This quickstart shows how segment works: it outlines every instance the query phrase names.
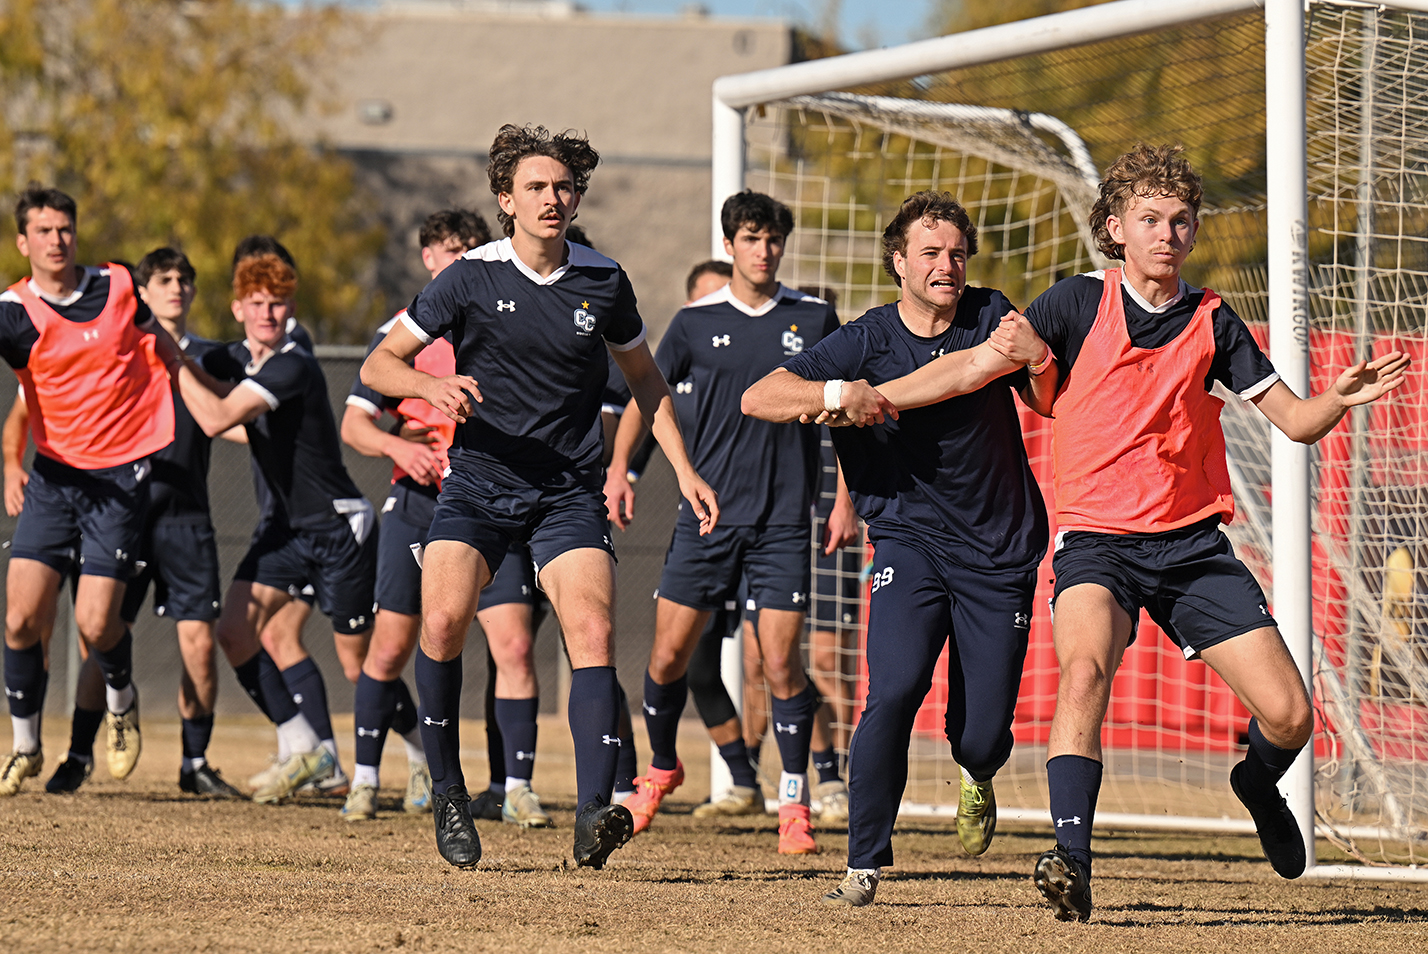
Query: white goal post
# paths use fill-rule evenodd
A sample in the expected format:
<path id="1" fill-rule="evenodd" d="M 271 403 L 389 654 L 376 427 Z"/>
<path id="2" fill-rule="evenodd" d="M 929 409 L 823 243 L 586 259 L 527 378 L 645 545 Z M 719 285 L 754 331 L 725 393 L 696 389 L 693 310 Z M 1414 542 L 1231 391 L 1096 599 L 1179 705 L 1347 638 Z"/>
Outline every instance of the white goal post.
<path id="1" fill-rule="evenodd" d="M 1016 251 L 1022 306 L 1059 276 L 1104 265 L 1084 232 L 1099 173 L 1074 120 L 1010 103 L 951 102 L 889 94 L 896 87 L 916 93 L 940 75 L 1228 19 L 1260 16 L 1262 155 L 1263 194 L 1252 201 L 1263 231 L 1252 240 L 1256 265 L 1218 268 L 1214 284 L 1247 320 L 1266 323 L 1268 350 L 1283 380 L 1300 396 L 1311 391 L 1311 351 L 1359 319 L 1349 356 L 1393 336 L 1424 340 L 1428 253 L 1407 245 L 1401 221 L 1393 284 L 1401 311 L 1413 303 L 1418 316 L 1384 318 L 1373 292 L 1343 295 L 1329 276 L 1340 271 L 1365 288 L 1376 283 L 1382 244 L 1396 240 L 1374 218 L 1377 166 L 1374 127 L 1365 119 L 1357 142 L 1332 113 L 1366 111 L 1384 70 L 1385 110 L 1417 108 L 1418 79 L 1388 74 L 1372 57 L 1392 58 L 1395 46 L 1373 46 L 1358 11 L 1428 13 L 1428 0 L 1395 0 L 1374 4 L 1289 0 L 1119 0 L 1073 11 L 898 46 L 720 78 L 713 85 L 712 253 L 724 256 L 719 212 L 725 198 L 753 184 L 806 202 L 797 211 L 848 222 L 805 251 L 796 280 L 841 292 L 844 320 L 895 296 L 895 288 L 877 278 L 875 239 L 885 221 L 866 203 L 812 197 L 826 182 L 802 171 L 800 148 L 837 141 L 842 162 L 873 170 L 878 138 L 897 160 L 888 185 L 997 182 L 986 188 L 1007 206 L 1007 234 L 1039 233 L 1041 244 Z M 1334 750 L 1350 787 L 1347 815 L 1316 806 L 1315 744 L 1309 745 L 1282 785 L 1310 846 L 1317 828 L 1366 864 L 1310 865 L 1306 877 L 1426 880 L 1428 775 L 1412 740 L 1405 782 L 1369 762 L 1384 744 L 1359 730 L 1357 677 L 1316 674 L 1316 664 L 1341 651 L 1334 635 L 1323 632 L 1325 588 L 1346 591 L 1333 613 L 1378 625 L 1388 618 L 1389 563 L 1362 560 L 1364 533 L 1354 526 L 1345 545 L 1321 527 L 1334 517 L 1315 493 L 1330 484 L 1335 462 L 1226 406 L 1226 423 L 1241 515 L 1228 533 L 1272 594 L 1273 610 L 1321 714 L 1340 729 Z M 1316 21 L 1345 17 L 1344 62 L 1325 67 L 1329 85 L 1353 86 L 1351 102 L 1318 106 L 1332 128 L 1311 137 L 1308 99 L 1318 65 L 1305 62 Z M 1249 832 L 1248 820 L 1214 816 L 1237 808 L 1222 777 L 1205 772 L 1229 803 L 1179 814 L 1104 811 L 1095 820 L 1104 826 Z M 1428 659 L 1417 647 L 1413 604 L 1428 602 L 1422 582 L 1406 584 L 1407 650 L 1385 650 L 1383 665 L 1415 670 L 1391 707 L 1414 718 L 1428 702 L 1419 693 Z M 1345 467 L 1348 521 L 1365 520 L 1353 488 L 1386 465 L 1369 458 L 1369 445 L 1394 444 L 1392 427 L 1357 414 Z M 1408 142 L 1393 154 L 1400 167 L 1382 178 L 1399 183 L 1398 216 L 1428 225 L 1428 152 Z M 1421 529 L 1404 540 L 1410 579 L 1428 562 L 1428 544 Z M 1366 171 L 1329 166 L 1321 154 L 1331 147 L 1368 156 Z M 1409 844 L 1369 858 L 1353 844 L 1355 839 Z M 1003 808 L 1002 817 L 1045 822 L 1045 809 L 1033 806 Z M 902 811 L 942 813 L 950 807 L 910 796 Z M 740 654 L 726 652 L 725 671 L 732 688 L 741 682 Z M 1377 822 L 1365 824 L 1354 805 L 1376 805 Z M 1410 45 L 1428 22 L 1410 17 Z M 1351 84 L 1337 80 L 1333 69 L 1356 70 Z M 1230 222 L 1243 207 L 1210 210 Z M 1310 216 L 1311 194 L 1329 211 Z M 724 768 L 714 755 L 716 787 Z"/>

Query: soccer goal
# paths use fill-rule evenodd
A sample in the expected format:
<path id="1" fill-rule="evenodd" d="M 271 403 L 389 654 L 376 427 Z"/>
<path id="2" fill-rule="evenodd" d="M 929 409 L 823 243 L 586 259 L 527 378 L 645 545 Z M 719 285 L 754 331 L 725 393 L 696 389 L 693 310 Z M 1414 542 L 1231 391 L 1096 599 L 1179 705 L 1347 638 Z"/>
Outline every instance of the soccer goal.
<path id="1" fill-rule="evenodd" d="M 1408 350 L 1417 364 L 1405 388 L 1352 417 L 1312 450 L 1282 439 L 1253 408 L 1228 395 L 1224 417 L 1239 515 L 1226 530 L 1263 585 L 1315 697 L 1316 740 L 1283 784 L 1303 827 L 1343 850 L 1345 864 L 1310 865 L 1310 876 L 1428 879 L 1428 823 L 1428 413 L 1423 403 L 1428 261 L 1428 0 L 1367 4 L 1261 0 L 1121 0 L 1094 7 L 901 46 L 722 78 L 714 86 L 714 249 L 722 252 L 717 217 L 723 198 L 748 186 L 789 203 L 797 221 L 780 277 L 787 284 L 835 295 L 844 321 L 898 296 L 880 265 L 880 234 L 905 196 L 924 187 L 954 191 L 973 214 L 983 250 L 969 263 L 970 282 L 1000 288 L 1022 306 L 1060 278 L 1104 265 L 1085 227 L 1102 165 L 1139 141 L 1182 143 L 1207 182 L 1202 228 L 1186 279 L 1218 290 L 1255 331 L 1287 383 L 1299 393 L 1323 390 L 1342 367 L 1391 349 Z M 1252 832 L 1252 825 L 1227 786 L 1228 769 L 1243 756 L 1248 714 L 1203 663 L 1186 661 L 1146 618 L 1124 661 L 1103 733 L 1106 767 L 1098 825 Z M 1017 713 L 1015 755 L 997 783 L 1003 817 L 1045 821 L 1044 750 L 1058 682 L 1046 603 L 1051 567 L 1046 561 Z M 936 683 L 919 718 L 904 813 L 954 813 L 957 771 L 941 733 L 946 684 Z M 1050 496 L 1050 429 L 1026 411 L 1022 422 L 1034 468 Z M 849 699 L 864 692 L 854 605 L 839 670 Z"/>

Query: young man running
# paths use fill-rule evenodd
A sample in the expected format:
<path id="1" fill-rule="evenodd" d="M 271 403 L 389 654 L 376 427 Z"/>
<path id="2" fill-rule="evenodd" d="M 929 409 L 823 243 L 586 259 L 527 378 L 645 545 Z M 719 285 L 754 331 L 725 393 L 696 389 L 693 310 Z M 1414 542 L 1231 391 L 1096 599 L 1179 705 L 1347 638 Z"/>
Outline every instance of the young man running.
<path id="1" fill-rule="evenodd" d="M 416 709 L 400 675 L 417 642 L 420 621 L 421 571 L 418 559 L 425 545 L 456 425 L 421 399 L 392 400 L 355 380 L 342 421 L 343 440 L 365 455 L 390 457 L 394 463 L 392 493 L 386 501 L 377 570 L 377 614 L 372 643 L 358 683 L 354 705 L 357 739 L 357 770 L 342 818 L 352 821 L 374 818 L 378 765 L 388 727 L 396 727 L 408 740 L 408 759 L 414 766 L 406 804 L 409 811 L 430 811 L 430 778 L 420 743 Z M 497 666 L 495 716 L 501 727 L 494 733 L 503 740 L 500 763 L 502 801 L 495 814 L 523 827 L 548 827 L 551 821 L 530 786 L 535 750 L 537 697 L 532 660 L 532 604 L 534 585 L 528 551 L 518 546 L 508 553 L 492 585 L 482 592 L 477 614 Z M 478 213 L 448 209 L 429 216 L 420 231 L 421 256 L 433 279 L 464 253 L 490 241 L 490 232 Z M 418 355 L 415 367 L 433 374 L 449 374 L 455 363 L 450 341 L 442 337 Z M 368 350 L 375 349 L 405 313 L 405 309 L 378 329 Z M 402 422 L 398 433 L 388 433 L 375 423 L 385 410 Z"/>
<path id="2" fill-rule="evenodd" d="M 744 395 L 743 411 L 767 420 L 796 420 L 829 411 L 858 427 L 838 427 L 832 435 L 850 493 L 874 547 L 866 652 L 869 685 L 865 710 L 850 743 L 849 869 L 841 885 L 823 897 L 830 905 L 863 906 L 873 901 L 883 866 L 893 863 L 891 833 L 907 779 L 909 738 L 944 644 L 949 651 L 947 737 L 962 774 L 957 823 L 963 849 L 974 856 L 986 850 L 996 829 L 993 778 L 1013 750 L 1011 727 L 1029 632 L 1036 570 L 1048 543 L 1046 512 L 1024 450 L 1012 389 L 1016 387 L 1031 407 L 1049 408 L 1051 393 L 1035 365 L 1023 372 L 1025 340 L 1013 360 L 994 352 L 988 338 L 1013 335 L 1003 318 L 1014 310 L 1000 291 L 966 286 L 966 261 L 977 252 L 977 231 L 963 207 L 949 193 L 921 192 L 908 198 L 883 234 L 883 266 L 902 290 L 901 301 L 873 309 L 760 381 Z M 914 410 L 888 382 L 942 356 L 957 376 L 932 405 Z M 1023 321 L 1017 339 L 1032 338 Z"/>
<path id="3" fill-rule="evenodd" d="M 676 752 L 677 726 L 688 695 L 687 666 L 710 616 L 734 598 L 741 576 L 747 573 L 751 597 L 759 612 L 759 633 L 781 759 L 779 853 L 814 853 L 807 772 L 812 721 L 821 700 L 804 670 L 801 649 L 810 574 L 809 545 L 812 495 L 817 484 L 819 429 L 795 423 L 773 424 L 741 416 L 738 403 L 746 389 L 779 365 L 838 329 L 837 315 L 825 301 L 779 285 L 776 275 L 793 222 L 790 209 L 768 196 L 745 191 L 726 200 L 720 214 L 725 250 L 733 257 L 733 276 L 726 287 L 680 310 L 658 347 L 657 363 L 668 381 L 690 382 L 697 415 L 685 423 L 695 467 L 721 487 L 721 526 L 717 534 L 702 535 L 692 513 L 680 513 L 660 582 L 655 636 L 644 686 L 644 711 L 652 752 L 651 766 L 626 804 L 634 816 L 636 833 L 647 829 L 664 797 L 682 783 L 685 774 Z M 640 419 L 622 420 L 605 486 L 611 519 L 624 528 L 632 511 L 633 489 L 627 478 L 628 459 L 643 433 Z M 758 788 L 738 723 L 718 726 L 711 733 L 731 767 L 734 784 L 746 790 Z"/>
<path id="4" fill-rule="evenodd" d="M 278 511 L 239 565 L 218 624 L 217 638 L 252 696 L 279 727 L 281 769 L 252 795 L 257 802 L 280 802 L 298 788 L 336 773 L 336 749 L 329 727 L 314 726 L 302 712 L 258 638 L 264 627 L 309 581 L 314 585 L 319 603 L 332 620 L 337 653 L 350 680 L 357 682 L 370 634 L 377 542 L 375 513 L 345 472 L 323 373 L 315 358 L 292 342 L 286 333 L 298 279 L 293 269 L 276 255 L 261 255 L 240 261 L 234 276 L 234 315 L 244 325 L 246 339 L 206 354 L 201 364 L 176 355 L 172 360 L 183 399 L 206 434 L 215 435 L 241 423 Z"/>
<path id="5" fill-rule="evenodd" d="M 31 262 L 32 275 L 0 294 L 0 352 L 22 381 L 37 453 L 12 542 L 6 584 L 5 688 L 14 728 L 13 751 L 0 762 L 0 795 L 16 795 L 25 779 L 39 775 L 43 764 L 39 726 L 47 683 L 47 658 L 60 584 L 79 561 L 75 616 L 78 632 L 104 674 L 109 772 L 120 780 L 131 774 L 141 751 L 136 690 L 131 681 L 132 636 L 120 617 L 121 603 L 139 551 L 151 469 L 148 457 L 174 440 L 174 409 L 162 363 L 155 355 L 152 313 L 135 295 L 133 278 L 123 266 L 81 268 L 76 265 L 76 204 L 68 195 L 33 183 L 20 196 L 15 208 L 18 250 Z"/>
<path id="6" fill-rule="evenodd" d="M 422 629 L 416 663 L 423 738 L 432 769 L 437 848 L 447 862 L 466 868 L 479 862 L 480 846 L 459 761 L 460 654 L 479 596 L 514 541 L 529 544 L 540 580 L 560 621 L 572 667 L 569 715 L 575 745 L 578 803 L 574 850 L 576 864 L 598 868 L 630 837 L 633 821 L 625 807 L 609 804 L 618 751 L 618 686 L 613 665 L 614 562 L 601 491 L 601 396 L 607 374 L 606 346 L 613 353 L 643 414 L 649 416 L 679 479 L 680 488 L 708 532 L 718 519 L 716 497 L 688 462 L 665 384 L 644 342 L 645 331 L 627 278 L 618 264 L 564 238 L 599 156 L 582 137 L 506 125 L 491 144 L 488 176 L 506 239 L 474 250 L 437 276 L 363 365 L 362 381 L 383 395 L 423 399 L 459 424 L 428 539 L 422 577 Z M 455 374 L 437 378 L 410 365 L 421 349 L 449 333 L 455 349 Z"/>
<path id="7" fill-rule="evenodd" d="M 148 510 L 136 566 L 140 568 L 126 588 L 120 617 L 132 627 L 152 582 L 155 614 L 175 621 L 183 668 L 178 697 L 181 726 L 182 760 L 178 785 L 185 793 L 219 797 L 242 797 L 207 761 L 206 752 L 212 732 L 217 686 L 215 663 L 214 622 L 219 616 L 220 596 L 217 549 L 209 513 L 208 478 L 211 443 L 175 394 L 175 441 L 153 456 Z M 140 298 L 187 355 L 198 358 L 221 344 L 188 333 L 187 319 L 195 294 L 195 271 L 184 253 L 165 247 L 148 253 L 134 270 Z M 93 769 L 89 756 L 100 715 L 82 691 L 77 693 L 70 753 L 45 786 L 49 793 L 74 792 Z M 94 677 L 81 672 L 81 687 Z M 93 657 L 85 663 L 86 671 L 93 666 Z"/>

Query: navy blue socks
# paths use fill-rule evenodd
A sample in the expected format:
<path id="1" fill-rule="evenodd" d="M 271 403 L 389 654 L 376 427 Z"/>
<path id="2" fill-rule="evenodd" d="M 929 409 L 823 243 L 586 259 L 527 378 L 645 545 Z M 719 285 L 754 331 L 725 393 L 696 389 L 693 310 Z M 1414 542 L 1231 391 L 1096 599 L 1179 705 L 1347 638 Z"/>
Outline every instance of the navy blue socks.
<path id="1" fill-rule="evenodd" d="M 421 738 L 426 753 L 434 791 L 445 796 L 454 785 L 464 786 L 464 775 L 460 764 L 459 709 L 463 676 L 461 656 L 446 662 L 431 660 L 418 645 L 415 660 L 415 674 L 420 705 L 419 711 Z"/>
<path id="2" fill-rule="evenodd" d="M 756 770 L 749 757 L 749 751 L 743 739 L 739 738 L 732 742 L 719 746 L 718 751 L 728 766 L 734 785 L 747 788 L 758 788 Z"/>
<path id="3" fill-rule="evenodd" d="M 496 717 L 504 743 L 504 762 L 505 776 L 530 782 L 532 776 L 536 747 L 539 698 L 521 699 L 505 699 L 497 698 L 494 702 Z"/>
<path id="4" fill-rule="evenodd" d="M 1103 773 L 1102 762 L 1075 755 L 1063 755 L 1051 759 L 1046 763 L 1052 819 L 1056 828 L 1057 842 L 1090 873 L 1092 855 L 1090 845 L 1094 815 Z"/>
<path id="5" fill-rule="evenodd" d="M 308 657 L 281 672 L 281 678 L 301 714 L 305 717 L 320 740 L 326 742 L 334 738 L 323 677 L 314 660 Z"/>
<path id="6" fill-rule="evenodd" d="M 652 752 L 650 765 L 654 768 L 668 771 L 677 767 L 677 739 L 679 722 L 688 696 L 688 676 L 682 676 L 668 684 L 660 685 L 646 671 L 644 679 L 644 714 Z"/>
<path id="7" fill-rule="evenodd" d="M 568 717 L 574 743 L 578 794 L 578 813 L 593 804 L 609 804 L 621 745 L 618 733 L 618 702 L 620 691 L 614 667 L 586 667 L 573 670 L 571 677 Z"/>

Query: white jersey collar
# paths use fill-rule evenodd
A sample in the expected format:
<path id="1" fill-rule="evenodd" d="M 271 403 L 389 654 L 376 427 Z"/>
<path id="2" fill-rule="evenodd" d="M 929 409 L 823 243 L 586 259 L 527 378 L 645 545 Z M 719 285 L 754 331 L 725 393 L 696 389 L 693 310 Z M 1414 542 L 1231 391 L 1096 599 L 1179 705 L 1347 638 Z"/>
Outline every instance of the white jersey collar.
<path id="1" fill-rule="evenodd" d="M 77 286 L 69 295 L 62 297 L 53 296 L 40 290 L 33 278 L 28 280 L 28 287 L 36 296 L 52 306 L 66 307 L 74 304 L 83 296 L 91 279 L 92 271 L 89 267 L 79 267 L 80 274 Z"/>
<path id="2" fill-rule="evenodd" d="M 779 284 L 773 296 L 759 307 L 755 308 L 736 298 L 731 291 L 731 285 L 727 284 L 719 289 L 691 303 L 686 307 L 697 307 L 721 303 L 726 303 L 750 317 L 761 317 L 774 309 L 780 299 L 786 298 L 798 301 L 820 301 L 817 298 Z"/>
<path id="3" fill-rule="evenodd" d="M 1187 296 L 1190 292 L 1195 290 L 1185 282 L 1183 278 L 1179 280 L 1177 293 L 1168 300 L 1159 306 L 1151 306 L 1147 300 L 1139 293 L 1127 279 L 1123 269 L 1121 285 L 1131 298 L 1141 309 L 1150 314 L 1160 314 L 1166 312 Z"/>
<path id="4" fill-rule="evenodd" d="M 515 252 L 511 238 L 504 238 L 467 251 L 463 257 L 469 260 L 510 262 L 527 278 L 535 284 L 544 286 L 553 285 L 561 279 L 571 267 L 580 266 L 615 267 L 614 261 L 585 246 L 566 242 L 566 262 L 549 275 L 543 277 L 523 262 Z"/>

